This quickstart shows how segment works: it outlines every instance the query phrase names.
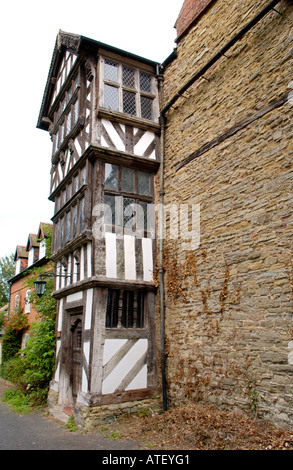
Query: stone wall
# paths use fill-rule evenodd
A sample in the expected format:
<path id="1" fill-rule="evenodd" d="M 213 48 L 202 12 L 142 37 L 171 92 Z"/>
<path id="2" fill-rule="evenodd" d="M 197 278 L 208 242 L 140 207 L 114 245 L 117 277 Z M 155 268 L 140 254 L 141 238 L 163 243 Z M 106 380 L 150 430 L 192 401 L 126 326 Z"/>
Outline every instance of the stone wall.
<path id="1" fill-rule="evenodd" d="M 293 324 L 292 201 L 293 152 L 292 101 L 287 95 L 292 84 L 293 60 L 291 54 L 293 43 L 293 4 L 290 0 L 281 2 L 269 13 L 199 80 L 192 85 L 167 113 L 165 144 L 165 204 L 200 204 L 200 247 L 187 251 L 183 250 L 183 239 L 165 240 L 165 278 L 168 399 L 178 405 L 187 399 L 213 402 L 233 408 L 242 408 L 276 423 L 293 426 Z M 164 95 L 166 103 L 233 35 L 259 12 L 268 2 L 263 0 L 231 2 L 216 0 L 178 44 L 177 56 L 165 70 Z M 179 168 L 180 164 L 192 156 L 191 160 Z"/>

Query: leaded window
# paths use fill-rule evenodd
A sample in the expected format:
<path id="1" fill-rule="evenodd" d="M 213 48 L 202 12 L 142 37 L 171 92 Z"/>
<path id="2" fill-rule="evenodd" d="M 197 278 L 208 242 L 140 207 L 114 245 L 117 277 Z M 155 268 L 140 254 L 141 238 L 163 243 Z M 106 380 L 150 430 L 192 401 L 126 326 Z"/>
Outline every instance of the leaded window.
<path id="1" fill-rule="evenodd" d="M 153 89 L 153 76 L 148 73 L 126 65 L 107 59 L 104 60 L 104 93 L 103 100 L 104 107 L 113 111 L 119 111 L 131 116 L 135 116 L 150 120 L 154 119 L 154 112 L 153 107 L 155 95 Z"/>
<path id="2" fill-rule="evenodd" d="M 153 210 L 153 178 L 151 173 L 135 170 L 131 168 L 113 164 L 105 163 L 104 194 L 104 222 L 110 229 L 119 226 L 128 229 L 138 230 L 144 233 L 152 231 L 154 227 Z"/>

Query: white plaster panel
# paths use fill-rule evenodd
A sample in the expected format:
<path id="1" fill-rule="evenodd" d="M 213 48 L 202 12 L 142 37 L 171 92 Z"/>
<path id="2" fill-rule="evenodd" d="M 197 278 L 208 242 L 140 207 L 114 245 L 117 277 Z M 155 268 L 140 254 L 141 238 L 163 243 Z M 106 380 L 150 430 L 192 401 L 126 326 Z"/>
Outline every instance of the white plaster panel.
<path id="1" fill-rule="evenodd" d="M 88 363 L 89 363 L 90 349 L 90 341 L 84 341 L 83 348 L 85 357 Z"/>
<path id="2" fill-rule="evenodd" d="M 83 280 L 85 276 L 84 273 L 84 247 L 82 246 L 80 250 L 80 280 Z"/>
<path id="3" fill-rule="evenodd" d="M 67 296 L 66 301 L 69 302 L 73 302 L 78 300 L 82 300 L 83 296 L 83 292 L 81 291 L 74 293 Z"/>
<path id="4" fill-rule="evenodd" d="M 141 156 L 141 154 L 142 156 L 148 147 L 152 142 L 154 138 L 154 134 L 148 131 L 145 132 L 145 133 L 134 147 L 134 153 Z"/>
<path id="5" fill-rule="evenodd" d="M 58 329 L 58 331 L 62 331 L 63 317 L 63 298 L 62 298 L 59 303 L 58 321 L 57 331 Z"/>
<path id="6" fill-rule="evenodd" d="M 77 138 L 74 140 L 74 144 L 79 157 L 81 156 L 82 152 L 82 151 L 81 147 Z"/>
<path id="7" fill-rule="evenodd" d="M 127 341 L 126 339 L 108 339 L 106 340 L 105 341 L 104 352 L 103 361 L 103 365 L 105 365 L 119 350 Z"/>
<path id="8" fill-rule="evenodd" d="M 54 378 L 56 382 L 59 382 L 60 374 L 60 361 L 59 361 L 56 368 L 54 376 Z M 56 342 L 56 359 L 57 357 L 60 349 L 61 343 L 61 339 L 58 339 Z"/>
<path id="9" fill-rule="evenodd" d="M 92 276 L 92 245 L 90 241 L 87 245 L 87 276 L 90 277 Z"/>
<path id="10" fill-rule="evenodd" d="M 130 280 L 135 280 L 136 278 L 136 270 L 135 249 L 135 237 L 134 237 L 130 235 L 124 235 L 124 257 L 125 275 L 125 279 Z"/>
<path id="11" fill-rule="evenodd" d="M 138 374 L 136 376 L 128 386 L 125 390 L 131 390 L 143 388 L 147 388 L 147 365 L 145 364 Z"/>
<path id="12" fill-rule="evenodd" d="M 135 365 L 138 360 L 146 353 L 148 345 L 148 339 L 139 339 L 134 345 L 127 353 L 113 370 L 106 378 L 103 382 L 102 389 L 102 394 L 113 393 L 125 377 Z M 141 381 L 139 388 L 144 388 Z"/>
<path id="13" fill-rule="evenodd" d="M 102 123 L 108 134 L 114 144 L 116 149 L 123 151 L 125 150 L 125 146 L 124 142 L 123 142 L 113 126 L 112 123 L 106 120 L 102 120 Z M 123 131 L 124 133 L 125 131 L 125 127 L 124 125 L 120 125 Z"/>
<path id="14" fill-rule="evenodd" d="M 87 393 L 88 391 L 88 381 L 86 373 L 83 367 L 82 372 L 82 387 L 81 387 L 83 392 Z"/>
<path id="15" fill-rule="evenodd" d="M 143 279 L 146 281 L 152 281 L 153 279 L 153 260 L 152 243 L 152 239 L 150 238 L 143 238 L 142 241 L 143 261 Z"/>
<path id="16" fill-rule="evenodd" d="M 85 317 L 85 323 L 84 328 L 86 329 L 90 329 L 91 327 L 92 313 L 93 295 L 93 289 L 88 289 L 87 292 L 86 300 Z"/>
<path id="17" fill-rule="evenodd" d="M 114 233 L 107 232 L 105 233 L 106 255 L 106 277 L 113 278 L 117 278 L 117 260 L 116 239 L 116 234 Z"/>

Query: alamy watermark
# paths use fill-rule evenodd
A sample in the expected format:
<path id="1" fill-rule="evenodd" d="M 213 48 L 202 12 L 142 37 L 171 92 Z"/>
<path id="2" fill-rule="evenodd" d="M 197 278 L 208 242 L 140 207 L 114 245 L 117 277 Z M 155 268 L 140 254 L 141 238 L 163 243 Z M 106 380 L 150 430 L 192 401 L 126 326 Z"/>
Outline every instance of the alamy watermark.
<path id="1" fill-rule="evenodd" d="M 95 219 L 93 226 L 93 234 L 96 239 L 101 239 L 105 237 L 105 233 L 110 232 L 115 233 L 117 239 L 122 239 L 126 233 L 137 238 L 145 238 L 176 240 L 181 239 L 183 250 L 193 250 L 198 248 L 200 244 L 200 204 L 157 204 L 132 202 L 125 204 L 122 197 L 116 197 L 114 204 L 101 203 L 94 206 L 92 215 Z"/>

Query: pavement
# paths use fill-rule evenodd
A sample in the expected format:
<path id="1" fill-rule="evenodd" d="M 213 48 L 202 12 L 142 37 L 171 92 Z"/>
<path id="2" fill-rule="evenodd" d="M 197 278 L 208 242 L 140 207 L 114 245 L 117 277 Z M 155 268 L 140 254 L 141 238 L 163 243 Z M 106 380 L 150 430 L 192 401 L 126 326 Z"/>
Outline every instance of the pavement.
<path id="1" fill-rule="evenodd" d="M 10 383 L 0 378 L 0 451 L 3 450 L 78 450 L 119 451 L 137 450 L 141 449 L 141 445 L 137 442 L 120 439 L 115 441 L 105 438 L 97 430 L 88 432 L 78 430 L 73 433 L 61 426 L 63 420 L 68 419 L 68 415 L 64 417 L 61 412 L 60 416 L 56 416 L 56 419 L 45 415 L 40 411 L 32 412 L 28 414 L 19 414 L 11 410 L 9 406 L 1 401 L 1 398 L 5 390 L 12 387 Z"/>

